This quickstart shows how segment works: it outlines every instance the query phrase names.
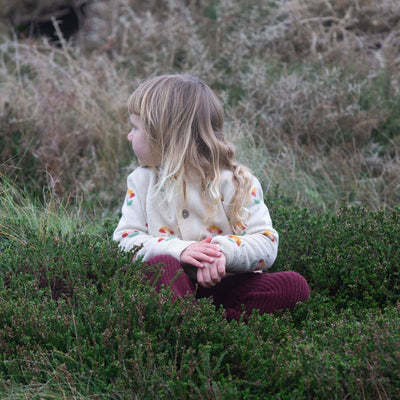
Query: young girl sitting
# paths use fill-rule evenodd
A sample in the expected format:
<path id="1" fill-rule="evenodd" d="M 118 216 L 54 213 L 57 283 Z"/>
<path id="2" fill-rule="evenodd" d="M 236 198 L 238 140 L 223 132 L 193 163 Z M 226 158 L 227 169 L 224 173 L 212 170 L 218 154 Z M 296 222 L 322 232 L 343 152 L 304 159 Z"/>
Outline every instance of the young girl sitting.
<path id="1" fill-rule="evenodd" d="M 173 292 L 173 300 L 195 294 L 197 298 L 212 297 L 215 306 L 223 305 L 228 320 L 239 319 L 244 311 L 248 316 L 253 309 L 258 309 L 260 314 L 293 307 L 298 302 L 305 301 L 309 295 L 309 286 L 301 275 L 290 271 L 271 273 L 262 273 L 272 265 L 277 255 L 278 235 L 273 227 L 268 209 L 264 203 L 263 194 L 259 181 L 243 166 L 237 163 L 233 146 L 226 141 L 223 131 L 223 107 L 213 91 L 202 81 L 189 75 L 165 75 L 150 79 L 139 86 L 131 96 L 128 105 L 132 127 L 128 138 L 141 166 L 129 175 L 127 181 L 127 192 L 122 209 L 122 216 L 114 233 L 114 240 L 118 241 L 123 249 L 139 248 L 137 253 L 148 265 L 157 268 L 159 280 L 154 284 L 159 292 L 162 285 L 169 286 Z"/>

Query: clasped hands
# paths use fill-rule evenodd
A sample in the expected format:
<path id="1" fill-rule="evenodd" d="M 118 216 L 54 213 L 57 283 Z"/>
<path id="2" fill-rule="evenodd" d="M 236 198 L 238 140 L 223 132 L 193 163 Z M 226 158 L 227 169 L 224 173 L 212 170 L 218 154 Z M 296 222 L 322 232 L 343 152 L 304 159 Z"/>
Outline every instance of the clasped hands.
<path id="1" fill-rule="evenodd" d="M 206 288 L 209 288 L 214 286 L 221 281 L 222 277 L 226 275 L 226 258 L 225 256 L 216 244 L 211 243 L 212 237 L 208 236 L 207 238 L 199 242 L 193 243 L 183 250 L 180 256 L 180 261 L 197 267 L 197 280 L 200 285 Z"/>

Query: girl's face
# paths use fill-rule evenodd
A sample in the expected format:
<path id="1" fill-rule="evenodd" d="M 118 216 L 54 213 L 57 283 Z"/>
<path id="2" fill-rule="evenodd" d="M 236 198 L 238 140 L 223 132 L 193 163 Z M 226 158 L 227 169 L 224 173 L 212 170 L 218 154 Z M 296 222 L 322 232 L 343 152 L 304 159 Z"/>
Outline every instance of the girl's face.
<path id="1" fill-rule="evenodd" d="M 134 152 L 138 159 L 140 166 L 156 166 L 154 164 L 153 155 L 150 146 L 149 140 L 146 133 L 143 128 L 141 122 L 140 118 L 137 114 L 132 114 L 130 118 L 132 125 L 132 129 L 129 133 L 127 137 L 132 144 L 132 148 Z"/>

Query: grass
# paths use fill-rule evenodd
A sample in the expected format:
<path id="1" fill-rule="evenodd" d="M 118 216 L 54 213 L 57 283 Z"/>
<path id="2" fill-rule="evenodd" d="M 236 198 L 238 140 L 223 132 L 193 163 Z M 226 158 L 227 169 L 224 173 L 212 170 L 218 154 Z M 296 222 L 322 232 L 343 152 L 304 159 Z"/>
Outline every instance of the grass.
<path id="1" fill-rule="evenodd" d="M 296 1 L 212 0 L 185 2 L 178 0 L 140 2 L 136 0 L 97 1 L 88 4 L 80 31 L 69 40 L 52 43 L 44 37 L 30 37 L 20 24 L 36 19 L 53 1 L 0 1 L 0 322 L 0 397 L 7 399 L 190 399 L 396 399 L 400 397 L 399 310 L 399 254 L 396 245 L 399 235 L 400 16 L 396 0 L 326 0 Z M 137 164 L 125 139 L 128 131 L 127 98 L 138 83 L 152 75 L 184 71 L 204 78 L 225 102 L 226 132 L 236 145 L 238 156 L 262 181 L 275 225 L 281 236 L 280 252 L 274 270 L 295 270 L 305 275 L 313 291 L 310 300 L 291 311 L 272 316 L 254 314 L 247 324 L 225 321 L 220 311 L 207 301 L 170 304 L 168 288 L 159 296 L 146 284 L 140 262 L 131 264 L 132 254 L 120 253 L 110 237 L 117 221 L 126 176 Z"/>
<path id="2" fill-rule="evenodd" d="M 264 2 L 227 0 L 182 4 L 174 0 L 144 5 L 133 0 L 122 0 L 115 3 L 99 2 L 89 5 L 85 22 L 78 35 L 57 47 L 44 38 L 33 39 L 18 35 L 18 25 L 2 24 L 3 40 L 0 47 L 1 115 L 2 172 L 16 175 L 15 168 L 21 154 L 34 165 L 34 170 L 46 170 L 53 178 L 54 188 L 59 195 L 83 194 L 100 201 L 106 207 L 118 207 L 114 196 L 110 196 L 110 185 L 122 192 L 126 174 L 135 164 L 125 140 L 127 125 L 126 99 L 139 82 L 155 74 L 183 71 L 197 75 L 211 85 L 224 100 L 226 109 L 228 131 L 238 145 L 239 156 L 266 182 L 279 183 L 287 195 L 300 206 L 337 208 L 344 197 L 351 204 L 366 204 L 375 210 L 390 207 L 399 203 L 398 106 L 400 102 L 399 79 L 399 11 L 392 0 L 339 2 L 316 0 L 304 3 L 281 1 Z M 43 183 L 26 163 L 21 175 L 29 175 L 40 189 Z M 46 4 L 32 2 L 31 16 L 27 10 L 25 16 L 30 18 Z M 9 21 L 13 21 L 14 15 L 7 5 Z"/>

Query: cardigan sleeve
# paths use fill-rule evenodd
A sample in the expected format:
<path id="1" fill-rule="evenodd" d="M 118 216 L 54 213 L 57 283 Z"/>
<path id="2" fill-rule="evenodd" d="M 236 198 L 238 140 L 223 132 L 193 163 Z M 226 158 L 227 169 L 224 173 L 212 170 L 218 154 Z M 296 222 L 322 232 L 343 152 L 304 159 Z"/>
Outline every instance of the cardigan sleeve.
<path id="1" fill-rule="evenodd" d="M 167 229 L 157 237 L 148 233 L 148 217 L 146 207 L 146 196 L 150 186 L 149 179 L 151 172 L 146 168 L 138 168 L 128 176 L 127 183 L 127 190 L 122 209 L 122 215 L 117 227 L 114 232 L 113 239 L 119 243 L 120 248 L 128 251 L 135 248 L 138 249 L 137 256 L 141 256 L 145 261 L 154 256 L 163 254 L 171 256 L 178 260 L 182 251 L 194 241 L 185 241 L 175 236 L 172 232 Z"/>
<path id="2" fill-rule="evenodd" d="M 277 254 L 279 238 L 278 234 L 273 227 L 268 208 L 264 203 L 263 192 L 259 181 L 253 176 L 253 183 L 251 191 L 251 199 L 245 208 L 247 215 L 247 220 L 243 223 L 237 225 L 237 234 L 231 235 L 223 235 L 215 236 L 212 240 L 213 243 L 217 243 L 226 257 L 226 268 L 228 273 L 238 273 L 265 270 L 272 266 L 276 258 Z M 230 187 L 230 192 L 228 195 L 228 204 L 225 208 L 229 219 L 231 216 L 231 207 L 229 203 L 233 196 L 232 184 Z"/>

